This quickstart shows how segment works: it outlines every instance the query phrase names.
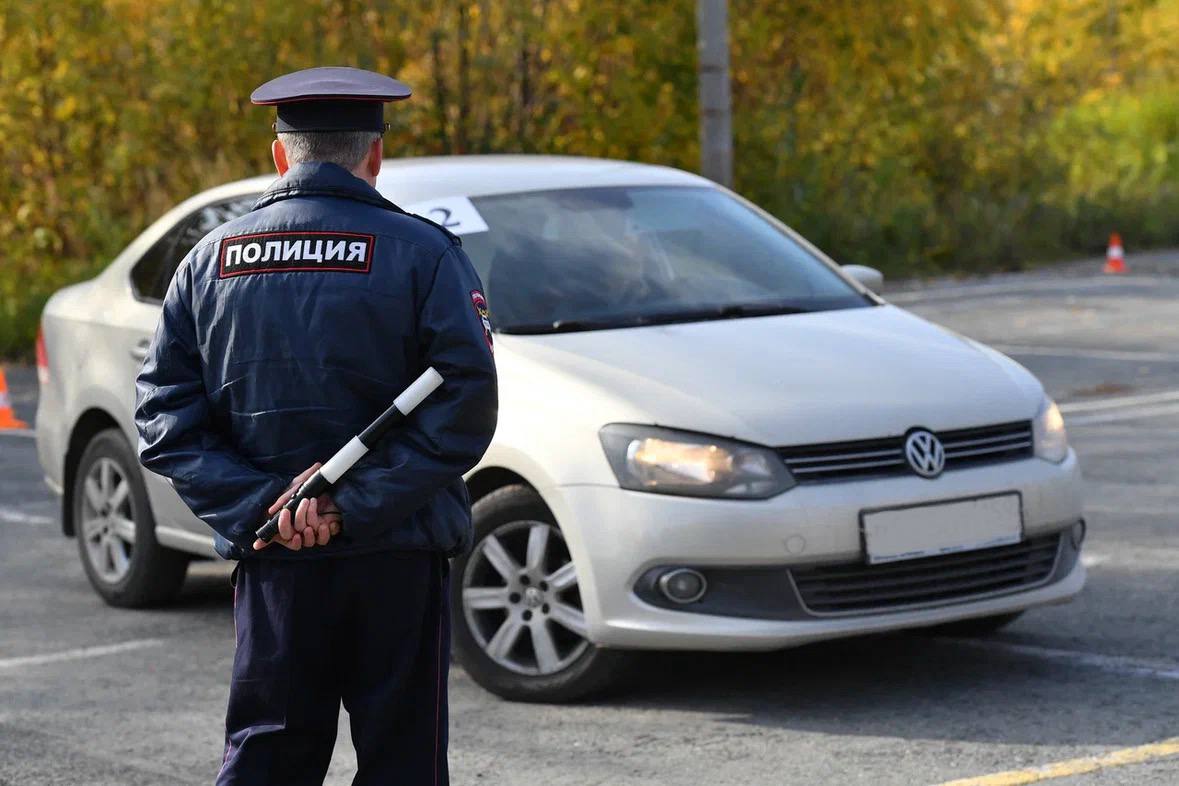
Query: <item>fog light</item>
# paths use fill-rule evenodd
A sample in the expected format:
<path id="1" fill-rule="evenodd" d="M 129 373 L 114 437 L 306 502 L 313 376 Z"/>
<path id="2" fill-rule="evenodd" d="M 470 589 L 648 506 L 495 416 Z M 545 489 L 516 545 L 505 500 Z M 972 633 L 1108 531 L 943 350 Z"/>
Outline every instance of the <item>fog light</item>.
<path id="1" fill-rule="evenodd" d="M 663 594 L 671 601 L 682 604 L 692 603 L 702 598 L 707 589 L 707 583 L 703 575 L 695 570 L 684 568 L 677 568 L 664 573 L 658 580 L 658 585 Z"/>
<path id="2" fill-rule="evenodd" d="M 1081 519 L 1069 529 L 1070 539 L 1074 549 L 1079 549 L 1085 538 L 1087 529 L 1085 521 Z"/>

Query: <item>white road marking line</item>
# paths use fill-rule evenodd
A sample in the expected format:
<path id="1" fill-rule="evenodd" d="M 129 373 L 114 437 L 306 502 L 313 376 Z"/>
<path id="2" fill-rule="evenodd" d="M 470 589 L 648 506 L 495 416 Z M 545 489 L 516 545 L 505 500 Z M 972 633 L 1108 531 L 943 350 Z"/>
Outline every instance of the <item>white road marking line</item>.
<path id="1" fill-rule="evenodd" d="M 1066 418 L 1066 424 L 1070 427 L 1075 426 L 1099 424 L 1130 420 L 1179 414 L 1179 402 L 1152 407 L 1135 408 Z"/>
<path id="2" fill-rule="evenodd" d="M 9 436 L 18 438 L 35 439 L 35 432 L 31 429 L 4 429 L 0 431 L 0 437 Z"/>
<path id="3" fill-rule="evenodd" d="M 1179 401 L 1179 391 L 1173 390 L 1146 394 L 1129 395 L 1092 400 L 1072 402 L 1060 405 L 1061 412 L 1066 414 L 1077 412 L 1090 412 L 1109 409 L 1114 409 L 1142 404 L 1164 403 L 1168 402 Z"/>
<path id="4" fill-rule="evenodd" d="M 0 659 L 0 670 L 10 669 L 105 656 L 140 649 L 162 645 L 165 640 L 154 638 L 127 641 L 117 644 L 88 647 L 38 655 L 23 656 Z"/>
<path id="5" fill-rule="evenodd" d="M 950 642 L 967 647 L 996 652 L 1002 652 L 1091 667 L 1110 673 L 1126 676 L 1137 676 L 1165 680 L 1179 680 L 1179 663 L 1164 661 L 1137 659 L 1124 656 L 1108 655 L 996 641 L 942 638 L 942 642 Z"/>
<path id="6" fill-rule="evenodd" d="M 974 777 L 959 779 L 940 784 L 940 786 L 1022 786 L 1049 780 L 1095 772 L 1102 769 L 1150 762 L 1179 755 L 1179 737 L 1148 744 L 1116 750 L 1108 753 L 1062 761 L 1036 767 L 1013 770 Z"/>
<path id="7" fill-rule="evenodd" d="M 47 525 L 53 523 L 53 519 L 48 516 L 22 513 L 18 511 L 6 510 L 0 510 L 0 523 L 39 526 Z"/>
<path id="8" fill-rule="evenodd" d="M 1152 362 L 1179 363 L 1179 354 L 1144 350 L 1117 350 L 1094 348 L 1038 346 L 1000 343 L 991 344 L 987 345 L 1006 354 L 1013 355 L 1025 355 L 1120 360 L 1138 362 Z"/>
<path id="9" fill-rule="evenodd" d="M 1066 296 L 1077 290 L 1099 289 L 1108 287 L 1131 288 L 1165 280 L 1173 283 L 1175 279 L 1152 276 L 1131 276 L 1123 278 L 1052 278 L 1033 281 L 965 284 L 956 286 L 932 287 L 884 294 L 886 301 L 900 304 L 942 300 L 1010 294 L 1033 294 L 1042 290 L 1066 289 Z"/>
<path id="10" fill-rule="evenodd" d="M 1179 414 L 1179 391 L 1171 390 L 1145 394 L 1139 394 L 1115 397 L 1089 401 L 1077 401 L 1061 405 L 1060 409 L 1066 416 L 1066 426 L 1078 426 L 1099 424 L 1144 418 Z"/>
<path id="11" fill-rule="evenodd" d="M 1175 549 L 1143 549 L 1120 555 L 1083 553 L 1081 560 L 1087 569 L 1096 568 L 1100 570 L 1123 568 L 1138 571 L 1156 570 L 1162 572 L 1172 571 L 1179 560 L 1179 552 Z"/>

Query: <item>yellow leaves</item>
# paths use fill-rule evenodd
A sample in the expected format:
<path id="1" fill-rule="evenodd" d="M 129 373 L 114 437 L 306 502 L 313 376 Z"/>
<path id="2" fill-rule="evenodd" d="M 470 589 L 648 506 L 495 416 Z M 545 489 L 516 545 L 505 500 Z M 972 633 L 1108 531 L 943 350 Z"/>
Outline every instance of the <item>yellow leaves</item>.
<path id="1" fill-rule="evenodd" d="M 1106 92 L 1102 87 L 1095 87 L 1086 91 L 1080 95 L 1077 103 L 1080 105 L 1092 105 L 1104 99 Z"/>
<path id="2" fill-rule="evenodd" d="M 350 0 L 215 0 L 163 3 L 158 0 L 40 0 L 18 4 L 0 18 L 5 51 L 0 61 L 0 232 L 19 224 L 4 245 L 5 259 L 39 259 L 60 243 L 61 257 L 45 259 L 46 270 L 63 277 L 123 245 L 162 209 L 207 183 L 256 173 L 266 159 L 270 114 L 247 104 L 255 85 L 283 71 L 325 63 L 353 63 L 400 75 L 414 88 L 415 99 L 390 110 L 389 148 L 398 154 L 537 151 L 630 157 L 691 168 L 697 165 L 696 53 L 693 5 L 683 0 L 454 0 L 380 5 Z M 738 186 L 842 256 L 871 256 L 892 264 L 943 265 L 1011 252 L 974 244 L 981 225 L 1018 226 L 1032 205 L 1073 211 L 1076 192 L 1096 203 L 1113 182 L 1105 171 L 1138 173 L 1142 183 L 1179 182 L 1179 99 L 1166 101 L 1179 79 L 1172 43 L 1179 35 L 1179 3 L 1116 3 L 1112 29 L 1109 0 L 899 0 L 888 4 L 818 0 L 732 0 L 730 14 Z M 36 226 L 56 233 L 33 240 Z"/>
<path id="3" fill-rule="evenodd" d="M 32 244 L 35 249 L 42 251 L 56 250 L 60 245 L 60 241 L 54 232 L 46 227 L 36 227 L 31 234 L 32 238 Z"/>
<path id="4" fill-rule="evenodd" d="M 55 120 L 59 122 L 65 122 L 71 119 L 76 111 L 78 104 L 78 100 L 76 96 L 71 94 L 59 101 L 55 107 L 53 115 Z"/>
<path id="5" fill-rule="evenodd" d="M 28 156 L 27 161 L 30 166 L 26 169 L 26 173 L 30 173 L 35 170 L 44 167 L 48 165 L 50 157 L 47 149 L 36 149 L 27 151 Z"/>

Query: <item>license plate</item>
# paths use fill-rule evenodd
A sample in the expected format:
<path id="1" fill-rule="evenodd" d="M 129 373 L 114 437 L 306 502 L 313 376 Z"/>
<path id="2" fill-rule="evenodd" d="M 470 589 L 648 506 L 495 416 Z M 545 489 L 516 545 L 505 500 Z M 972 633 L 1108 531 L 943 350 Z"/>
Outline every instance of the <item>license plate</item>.
<path id="1" fill-rule="evenodd" d="M 1022 521 L 1020 495 L 1014 493 L 949 502 L 862 512 L 861 518 L 869 564 L 877 564 L 966 551 L 1017 543 L 1022 539 Z"/>

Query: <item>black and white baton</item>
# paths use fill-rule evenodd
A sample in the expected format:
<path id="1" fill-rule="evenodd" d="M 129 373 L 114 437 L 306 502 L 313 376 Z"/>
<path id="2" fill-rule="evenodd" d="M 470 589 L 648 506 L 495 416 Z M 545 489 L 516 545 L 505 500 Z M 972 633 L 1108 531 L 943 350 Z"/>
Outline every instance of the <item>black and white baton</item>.
<path id="1" fill-rule="evenodd" d="M 278 533 L 279 519 L 283 510 L 290 511 L 293 517 L 297 506 L 305 499 L 315 498 L 326 491 L 393 428 L 402 423 L 413 410 L 442 384 L 444 378 L 431 366 L 396 398 L 391 406 L 362 432 L 354 437 L 316 472 L 302 484 L 292 498 L 256 532 L 256 537 L 265 542 L 270 540 Z"/>

